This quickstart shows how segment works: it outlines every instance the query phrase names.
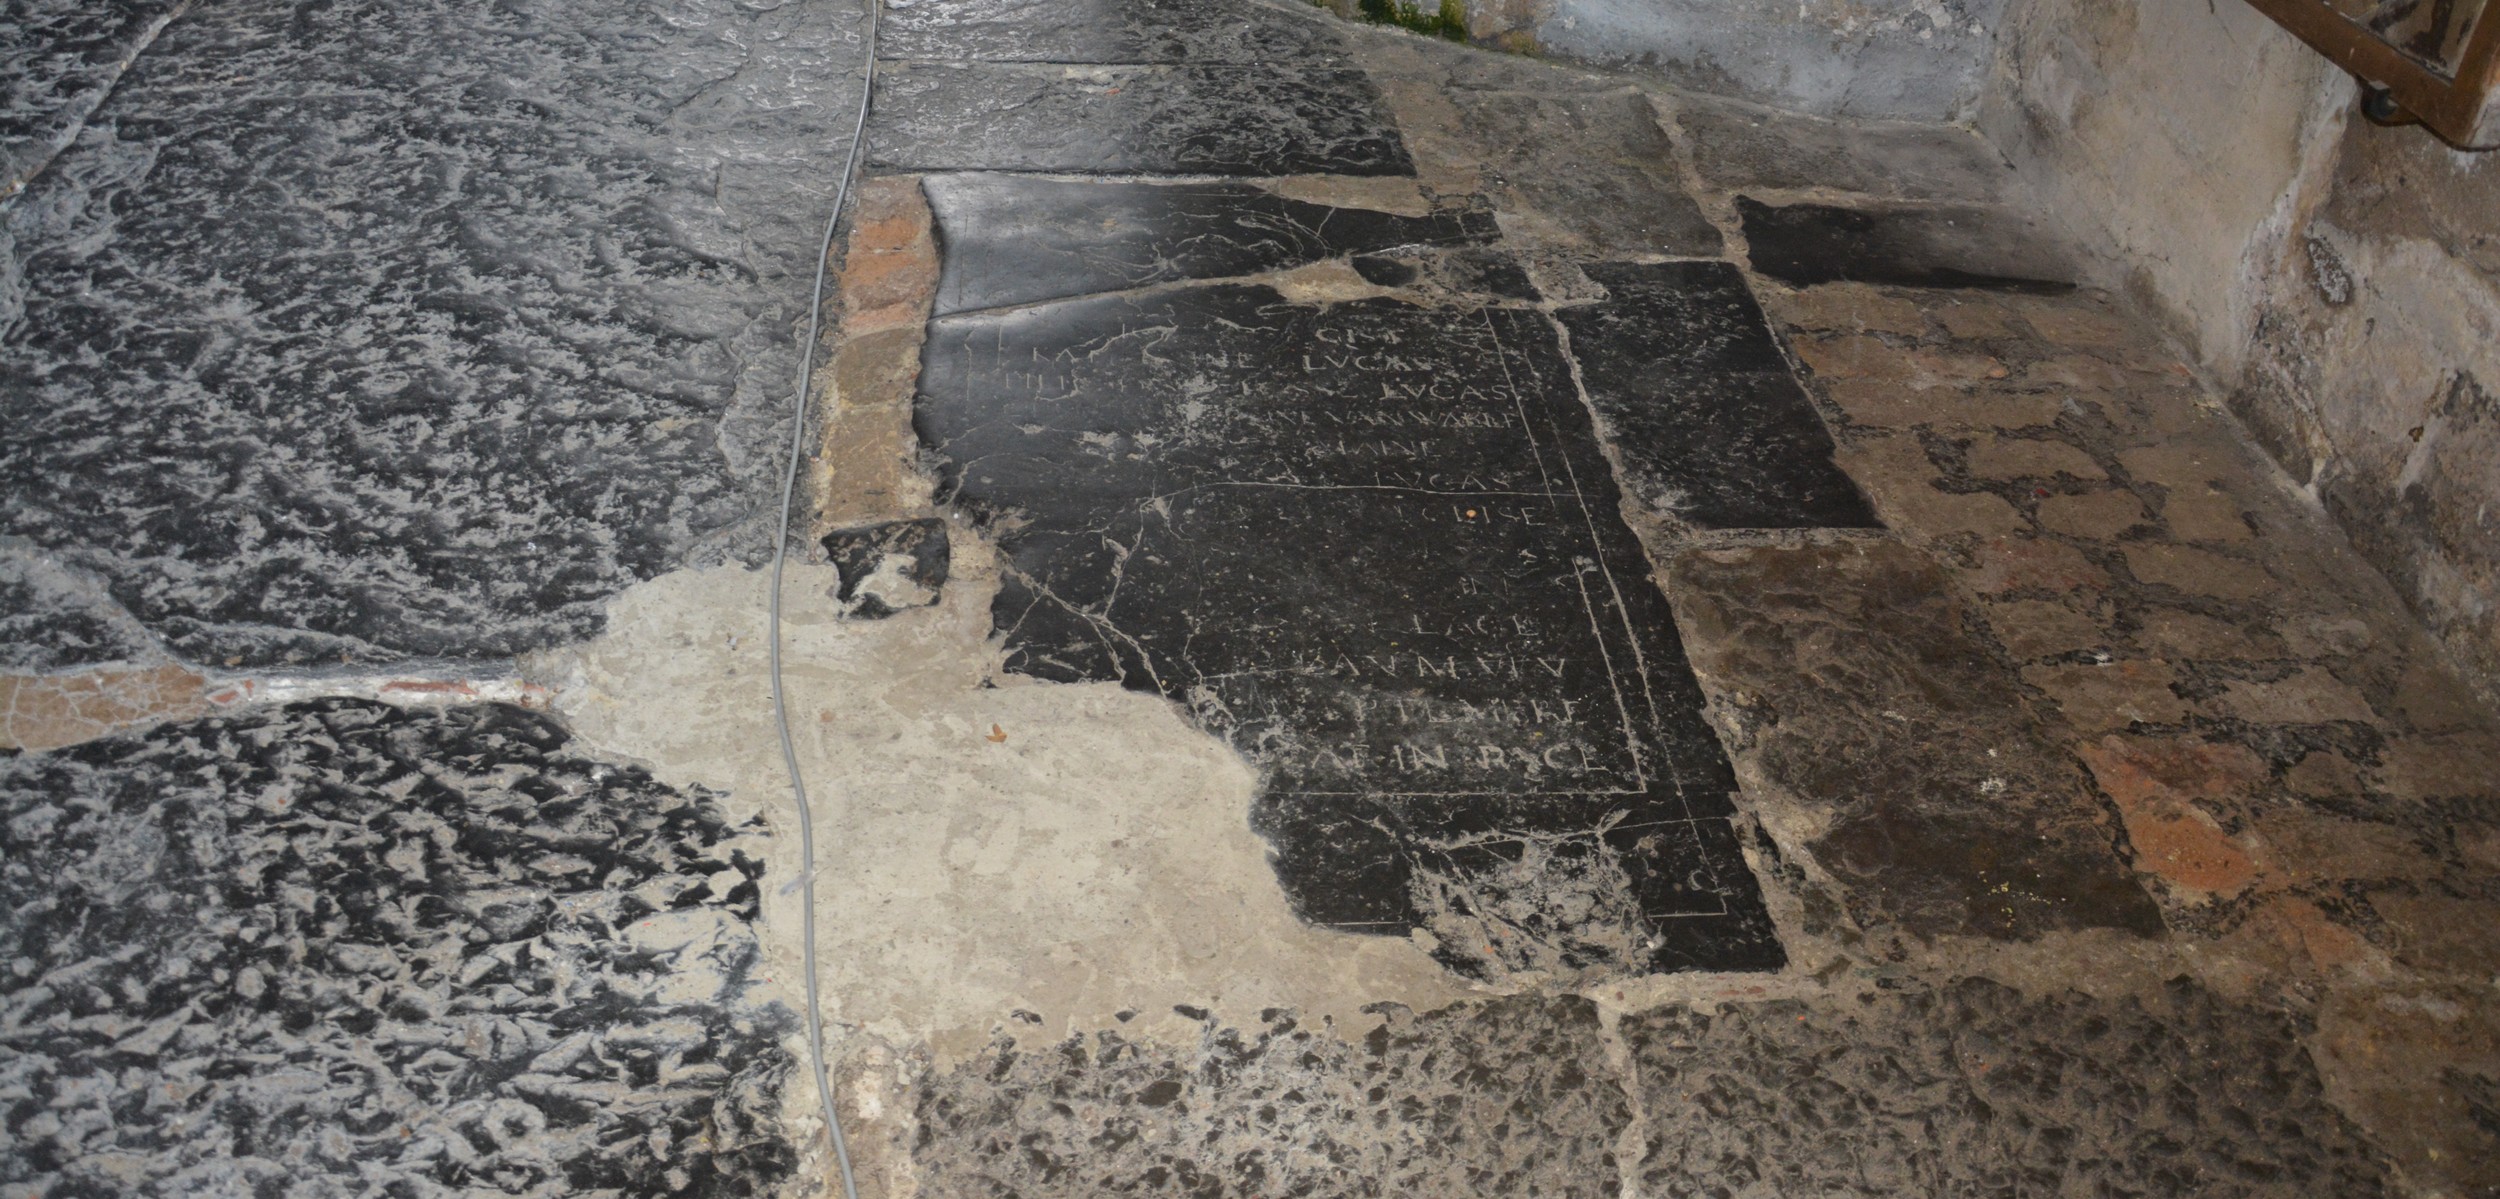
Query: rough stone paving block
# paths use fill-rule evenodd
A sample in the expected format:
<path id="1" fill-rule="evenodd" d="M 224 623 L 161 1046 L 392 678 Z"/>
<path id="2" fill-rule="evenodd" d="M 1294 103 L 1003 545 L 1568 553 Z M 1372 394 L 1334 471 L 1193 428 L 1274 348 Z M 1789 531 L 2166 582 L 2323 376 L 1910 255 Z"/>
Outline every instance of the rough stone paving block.
<path id="1" fill-rule="evenodd" d="M 935 311 L 940 315 L 1194 279 L 1250 275 L 1348 254 L 1394 248 L 1491 242 L 1499 235 L 1486 213 L 1439 213 L 1418 217 L 1295 201 L 1248 184 L 1158 184 L 1127 182 L 1071 182 L 1000 173 L 928 176 L 923 182 L 946 252 Z"/>
<path id="2" fill-rule="evenodd" d="M 0 402 L 13 416 L 0 434 L 0 535 L 19 535 L 103 579 L 116 598 L 185 655 L 206 661 L 502 655 L 588 635 L 615 592 L 697 556 L 762 545 L 805 271 L 828 197 L 822 162 L 844 135 L 845 52 L 839 0 L 805 0 L 768 11 L 704 0 L 648 11 L 578 0 L 356 0 L 307 8 L 277 0 L 235 0 L 196 8 L 161 34 L 65 151 L 0 220 Z"/>
<path id="3" fill-rule="evenodd" d="M 880 32 L 880 55 L 887 58 L 1079 63 L 1146 63 L 1309 64 L 1336 59 L 1342 45 L 1321 17 L 1239 0 L 892 0 Z"/>
<path id="4" fill-rule="evenodd" d="M 1833 461 L 1834 442 L 1779 351 L 1760 309 L 1735 267 L 1718 261 L 1657 264 L 1601 263 L 1580 268 L 1610 292 L 1608 301 L 1560 310 L 1589 399 L 1610 429 L 1631 492 L 1659 513 L 1700 528 L 1869 528 L 1878 524 L 1865 501 Z"/>
<path id="5" fill-rule="evenodd" d="M 1194 1053 L 1105 1033 L 1032 1046 L 1004 1036 L 974 1059 L 920 1083 L 913 1106 L 923 1132 L 912 1154 L 927 1194 L 1087 1199 L 1113 1194 L 1220 1196 L 1540 1196 L 1552 1199 L 1599 1199 L 1616 1194 L 1615 1146 L 1631 1117 L 1592 1004 L 1583 998 L 1522 996 L 1420 1015 L 1391 1006 L 1382 1026 L 1350 1044 L 1342 1030 L 1300 1027 L 1291 1013 L 1272 1012 L 1261 1029 L 1209 1029 Z"/>
<path id="6" fill-rule="evenodd" d="M 950 570 L 950 539 L 944 519 L 924 518 L 833 531 L 821 540 L 840 578 L 836 597 L 850 616 L 873 619 L 891 615 L 903 608 L 935 605 Z"/>
<path id="7" fill-rule="evenodd" d="M 2052 930 L 2107 927 L 2158 935 L 2161 914 L 2116 851 L 2117 835 L 2070 753 L 2041 727 L 1989 647 L 1967 629 L 1967 616 L 1940 566 L 1916 550 L 1889 541 L 1688 552 L 1672 565 L 1677 611 L 1692 656 L 1724 703 L 1733 747 L 1814 835 L 1807 849 L 1845 891 L 1844 902 L 1860 926 L 1927 936 L 2035 937 Z"/>
<path id="8" fill-rule="evenodd" d="M 731 847 L 740 835 L 705 796 L 675 793 L 641 772 L 566 755 L 566 734 L 547 717 L 493 704 L 425 713 L 334 699 L 182 724 L 0 763 L 0 1185 L 28 1194 L 777 1194 L 797 1165 L 778 1112 L 793 1017 L 750 996 L 761 863 Z"/>
<path id="9" fill-rule="evenodd" d="M 117 81 L 129 61 L 184 7 L 188 0 L 11 0 L 0 8 L 0 201 L 11 197 L 69 141 Z"/>
<path id="10" fill-rule="evenodd" d="M 1315 922 L 1386 934 L 1429 929 L 1454 968 L 1764 968 L 1782 959 L 1729 826 L 1730 768 L 1700 714 L 1700 697 L 1548 323 L 1531 310 L 1422 308 L 1384 299 L 1301 307 L 1260 286 L 1215 285 L 938 319 L 932 325 L 915 422 L 955 503 L 994 523 L 1009 569 L 994 611 L 1012 670 L 1054 680 L 1113 680 L 1178 699 L 1264 769 L 1253 825 L 1274 843 L 1280 880 L 1302 914 Z"/>
<path id="11" fill-rule="evenodd" d="M 868 163 L 874 168 L 923 171 L 1002 170 L 1081 173 L 1273 176 L 1302 174 L 1413 175 L 1413 163 L 1368 78 L 1356 69 L 1299 66 L 1147 65 L 1072 67 L 1046 63 L 899 63 L 880 72 Z"/>
<path id="12" fill-rule="evenodd" d="M 1906 1195 L 2063 1195 L 2194 1196 L 2198 1199 L 2359 1199 L 2396 1194 L 2386 1169 L 2326 1097 L 2298 1032 L 2278 1013 L 2233 1006 L 2182 978 L 2151 1000 L 2100 1000 L 2076 992 L 2038 1000 L 1991 981 L 1972 979 L 1931 991 L 1871 995 L 1840 1010 L 1792 1001 L 1722 1006 L 1714 1014 L 1676 1006 L 1624 1018 L 1620 1028 L 1633 1057 L 1648 1123 L 1637 1171 L 1639 1194 L 1679 1199 L 1736 1194 L 1891 1197 Z"/>
<path id="13" fill-rule="evenodd" d="M 2059 292 L 2072 290 L 2077 267 L 2033 219 L 2011 208 L 1937 205 L 1875 204 L 1855 208 L 1803 203 L 1776 208 L 1742 196 L 1736 198 L 1754 270 L 1799 287 L 1842 281 L 1911 286 L 2000 288 L 2020 291 Z"/>

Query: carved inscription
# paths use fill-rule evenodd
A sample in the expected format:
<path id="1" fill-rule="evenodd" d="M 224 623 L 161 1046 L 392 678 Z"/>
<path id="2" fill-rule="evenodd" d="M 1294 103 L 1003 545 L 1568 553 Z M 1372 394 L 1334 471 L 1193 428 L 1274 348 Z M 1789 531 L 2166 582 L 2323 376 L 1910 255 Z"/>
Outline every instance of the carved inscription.
<path id="1" fill-rule="evenodd" d="M 940 412 L 923 414 L 936 446 L 964 466 L 954 480 L 963 501 L 1020 515 L 1016 640 L 1029 658 L 1073 663 L 1100 654 L 1116 673 L 1200 702 L 1261 762 L 1300 788 L 1527 794 L 1549 789 L 1642 792 L 1655 765 L 1635 711 L 1638 659 L 1577 473 L 1588 466 L 1539 441 L 1540 376 L 1507 349 L 1491 313 L 1450 316 L 1386 302 L 1318 310 L 1285 305 L 1260 288 L 1209 288 L 1204 323 L 1122 300 L 1086 301 L 967 323 L 987 336 L 943 339 L 932 373 L 988 392 L 1003 410 L 968 428 L 936 427 Z M 1076 505 L 1044 481 L 1081 465 L 1090 497 Z M 1211 627 L 1210 621 L 1255 606 L 1269 614 L 1254 631 Z M 1105 553 L 1115 561 L 1106 587 L 1085 576 Z M 1223 580 L 1245 588 L 1232 601 L 1201 590 Z M 1073 635 L 1060 645 L 1029 637 L 1042 628 Z M 1453 361 L 1493 367 L 1454 373 Z"/>
<path id="2" fill-rule="evenodd" d="M 1279 871 L 1311 919 L 1395 931 L 1411 914 L 1397 885 L 1345 888 L 1341 878 L 1407 870 L 1415 827 L 1471 824 L 1523 833 L 1644 829 L 1641 852 L 1691 860 L 1686 869 L 1645 874 L 1641 901 L 1651 914 L 1714 914 L 1759 924 L 1742 860 L 1710 853 L 1733 785 L 1642 554 L 1619 517 L 1612 479 L 1543 317 L 1520 309 L 1431 310 L 1380 299 L 1322 307 L 1290 305 L 1265 287 L 1214 285 L 1148 296 L 1100 297 L 939 320 L 932 328 L 917 421 L 957 503 L 989 519 L 1010 561 L 995 613 L 1013 670 L 1061 680 L 1114 679 L 1175 698 L 1264 769 L 1261 829 L 1279 843 Z"/>

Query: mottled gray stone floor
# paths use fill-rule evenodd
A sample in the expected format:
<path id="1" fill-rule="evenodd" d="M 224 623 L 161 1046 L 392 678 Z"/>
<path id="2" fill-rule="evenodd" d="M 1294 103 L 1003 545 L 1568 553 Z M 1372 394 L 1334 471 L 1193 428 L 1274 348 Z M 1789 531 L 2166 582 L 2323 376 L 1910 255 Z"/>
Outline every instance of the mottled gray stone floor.
<path id="1" fill-rule="evenodd" d="M 2153 331 L 2086 287 L 1993 152 L 1966 131 L 1815 122 L 1356 25 L 1263 0 L 890 0 L 866 206 L 837 266 L 827 419 L 807 494 L 840 580 L 799 601 L 817 647 L 873 626 L 884 649 L 800 664 L 860 688 L 859 727 L 802 712 L 802 753 L 935 743 L 871 853 L 893 891 L 839 917 L 900 958 L 908 906 L 970 911 L 954 884 L 1076 895 L 1129 862 L 1081 857 L 1048 788 L 1178 766 L 1059 759 L 1047 718 L 1010 729 L 923 695 L 960 658 L 973 687 L 1168 718 L 1113 745 L 1191 745 L 1221 759 L 1267 928 L 1321 945 L 1330 986 L 1398 988 L 1325 1015 L 1243 998 L 1222 945 L 1174 953 L 1196 999 L 1082 1012 L 1019 999 L 937 1031 L 843 1017 L 832 1029 L 866 1195 L 886 1196 L 2467 1197 L 2500 1194 L 2499 725 L 2180 377 Z M 778 793 L 592 747 L 616 728 L 738 728 L 717 757 L 773 761 L 749 619 L 683 599 L 767 551 L 798 322 L 864 67 L 857 1 L 6 1 L 0 35 L 0 1190 L 39 1196 L 826 1195 L 831 1175 L 794 1039 L 795 876 Z M 644 630 L 692 629 L 641 661 L 685 689 L 648 711 L 583 715 L 627 686 L 521 655 L 584 643 L 629 592 Z M 1146 989 L 1035 906 L 1035 944 L 955 970 Z M 940 819 L 969 794 L 1031 827 L 988 842 Z M 468 701 L 470 681 L 537 670 L 526 706 Z"/>
<path id="2" fill-rule="evenodd" d="M 769 1194 L 795 1163 L 777 1114 L 791 1014 L 750 999 L 759 866 L 705 797 L 678 794 L 635 771 L 566 755 L 566 734 L 547 718 L 493 705 L 422 714 L 365 702 L 324 701 L 192 723 L 0 762 L 0 911 L 7 912 L 0 1001 L 0 1183 L 39 1195 L 467 1194 Z"/>
<path id="3" fill-rule="evenodd" d="M 225 0 L 177 20 L 118 79 L 68 144 L 0 215 L 0 379 L 13 415 L 0 447 L 0 535 L 106 592 L 175 653 L 196 663 L 252 665 L 508 655 L 586 635 L 617 590 L 677 565 L 756 552 L 816 234 L 857 95 L 856 5 L 817 0 L 769 8 L 706 1 L 629 11 L 557 0 L 295 5 Z M 26 631 L 63 662 L 103 648 L 38 624 Z M 96 86 L 65 77 L 37 107 L 90 103 Z"/>
<path id="4" fill-rule="evenodd" d="M 1671 1004 L 1623 1019 L 1614 1032 L 1629 1055 L 1628 1070 L 1607 1061 L 1598 1013 L 1582 999 L 1511 999 L 1419 1016 L 1399 1010 L 1359 1043 L 1315 1036 L 1281 1015 L 1265 1029 L 1211 1031 L 1193 1053 L 1133 1044 L 1113 1032 L 1052 1045 L 1010 1036 L 921 1092 L 922 1160 L 928 1182 L 946 1195 L 1001 1197 L 1181 1194 L 1208 1196 L 1620 1195 L 1627 1191 L 1686 1199 L 1738 1196 L 2374 1196 L 2394 1193 L 2386 1168 L 2325 1099 L 2295 1027 L 2280 1017 L 2234 1008 L 2184 980 L 2151 1001 L 2099 1002 L 2075 993 L 2039 1001 L 1979 978 L 1837 1005 L 1789 1001 L 1700 1010 Z M 1617 1159 L 1638 1111 L 1634 1157 Z"/>
<path id="5" fill-rule="evenodd" d="M 86 120 L 110 93 L 126 67 L 187 4 L 187 0 L 11 0 L 0 8 L 0 118 L 0 202 L 16 196 L 77 134 Z"/>

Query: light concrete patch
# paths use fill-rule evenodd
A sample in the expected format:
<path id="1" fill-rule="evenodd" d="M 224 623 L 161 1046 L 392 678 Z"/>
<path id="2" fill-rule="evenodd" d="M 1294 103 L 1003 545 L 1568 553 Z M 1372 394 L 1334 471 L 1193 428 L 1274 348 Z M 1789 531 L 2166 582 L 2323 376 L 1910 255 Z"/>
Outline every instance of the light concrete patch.
<path id="1" fill-rule="evenodd" d="M 1226 745 L 1197 731 L 1166 701 L 1109 685 L 1047 685 L 1000 673 L 988 625 L 997 567 L 984 543 L 958 528 L 954 575 L 940 605 L 869 623 L 833 619 L 831 568 L 794 565 L 788 581 L 785 651 L 792 725 L 817 814 L 818 938 L 827 1017 L 899 1045 L 927 1041 L 942 1064 L 977 1050 L 1012 1012 L 1031 1012 L 1051 1035 L 1101 1027 L 1193 1044 L 1203 1027 L 1172 1012 L 1184 1003 L 1242 1024 L 1277 1006 L 1354 1035 L 1378 1021 L 1364 1006 L 1387 1000 L 1429 1011 L 1472 993 L 1409 942 L 1320 931 L 1293 917 L 1247 820 L 1256 776 Z M 664 575 L 620 597 L 599 640 L 531 660 L 529 673 L 559 688 L 558 707 L 588 747 L 646 762 L 666 782 L 722 789 L 733 814 L 761 813 L 771 828 L 763 925 L 774 979 L 796 977 L 798 843 L 772 722 L 765 659 L 765 575 L 726 568 Z"/>

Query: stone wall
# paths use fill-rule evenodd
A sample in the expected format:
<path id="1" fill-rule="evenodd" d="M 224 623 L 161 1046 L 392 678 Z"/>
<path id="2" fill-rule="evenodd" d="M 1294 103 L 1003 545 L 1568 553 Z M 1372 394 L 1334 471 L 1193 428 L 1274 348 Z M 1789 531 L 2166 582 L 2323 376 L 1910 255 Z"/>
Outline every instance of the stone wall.
<path id="1" fill-rule="evenodd" d="M 2348 120 L 2354 87 L 2324 60 L 2237 0 L 2212 6 L 2159 0 L 2015 0 L 2005 14 L 1997 60 L 1980 107 L 1979 125 L 2084 244 L 2104 247 L 2101 281 L 2129 292 L 2174 329 L 2184 359 L 2208 375 L 2255 437 L 2393 583 L 2487 696 L 2500 684 L 2500 347 L 2500 155 L 2453 152 L 2419 129 L 2385 130 Z"/>
<path id="2" fill-rule="evenodd" d="M 2073 228 L 2081 245 L 2103 250 L 2102 279 L 2170 317 L 2191 354 L 2229 374 L 2240 365 L 2264 262 L 2318 123 L 2322 88 L 2335 77 L 2325 62 L 2240 0 L 2209 5 L 2175 0 L 2012 0 L 2001 27 L 1999 56 L 1979 112 L 1979 126 L 2047 204 Z"/>
<path id="3" fill-rule="evenodd" d="M 2500 152 L 2460 153 L 2413 129 L 2388 129 L 2353 121 L 2336 141 L 2330 173 L 2305 194 L 2271 260 L 2253 315 L 2253 337 L 2233 408 L 2279 462 L 2313 490 L 2370 561 L 2383 571 L 2488 691 L 2500 685 Z"/>
<path id="4" fill-rule="evenodd" d="M 1348 17 L 1384 20 L 1505 49 L 1639 71 L 1682 86 L 1820 115 L 1931 121 L 1967 120 L 1976 103 L 2005 0 L 1417 0 L 1316 0 Z"/>

